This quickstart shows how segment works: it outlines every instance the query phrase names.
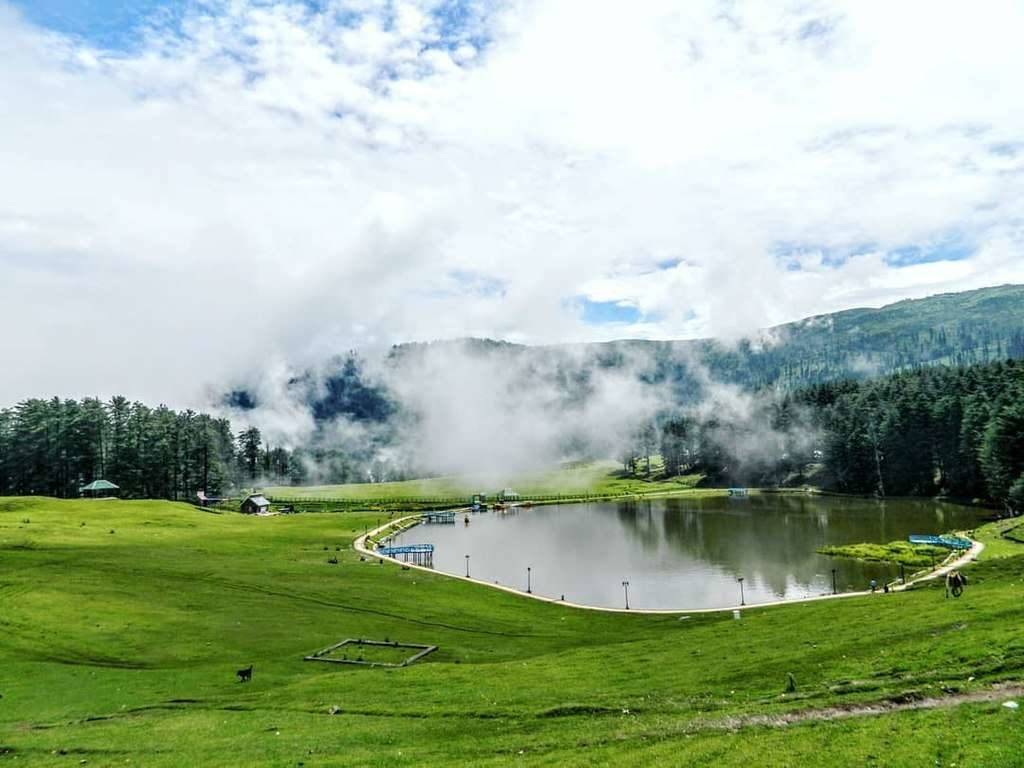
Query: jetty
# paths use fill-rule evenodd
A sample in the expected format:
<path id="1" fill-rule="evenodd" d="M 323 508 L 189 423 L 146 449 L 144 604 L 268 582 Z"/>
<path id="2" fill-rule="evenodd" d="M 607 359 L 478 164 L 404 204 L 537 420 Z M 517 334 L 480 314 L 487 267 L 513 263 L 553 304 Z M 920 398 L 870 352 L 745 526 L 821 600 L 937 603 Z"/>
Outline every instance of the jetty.
<path id="1" fill-rule="evenodd" d="M 455 511 L 435 511 L 433 512 L 428 512 L 423 515 L 423 522 L 430 524 L 455 524 Z"/>
<path id="2" fill-rule="evenodd" d="M 375 551 L 376 554 L 393 558 L 401 557 L 404 562 L 411 562 L 432 567 L 434 544 L 412 544 L 410 545 L 378 547 Z"/>
<path id="3" fill-rule="evenodd" d="M 910 535 L 908 538 L 909 543 L 917 545 L 925 545 L 942 547 L 955 550 L 969 550 L 972 546 L 972 541 L 962 537 L 943 535 Z"/>

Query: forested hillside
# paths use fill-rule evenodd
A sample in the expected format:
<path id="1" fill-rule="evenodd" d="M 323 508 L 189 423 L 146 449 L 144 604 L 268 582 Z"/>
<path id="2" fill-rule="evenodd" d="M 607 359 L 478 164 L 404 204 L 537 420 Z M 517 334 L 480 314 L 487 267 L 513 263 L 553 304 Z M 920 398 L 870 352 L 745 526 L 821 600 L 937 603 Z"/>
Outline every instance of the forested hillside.
<path id="1" fill-rule="evenodd" d="M 935 296 L 924 299 L 903 301 L 877 309 L 856 309 L 807 319 L 777 327 L 764 334 L 766 339 L 775 341 L 759 345 L 743 344 L 735 352 L 713 342 L 701 342 L 710 369 L 720 377 L 753 387 L 778 386 L 789 388 L 841 378 L 865 378 L 924 365 L 944 365 L 962 366 L 1024 357 L 1024 286 L 1003 286 L 968 292 Z"/>
<path id="2" fill-rule="evenodd" d="M 759 398 L 741 420 L 683 412 L 671 414 L 658 423 L 643 427 L 622 453 L 627 472 L 643 474 L 649 454 L 661 453 L 666 473 L 703 472 L 713 481 L 764 486 L 814 483 L 845 492 L 880 496 L 933 495 L 988 499 L 1018 511 L 1024 510 L 1024 361 L 1011 361 L 964 367 L 927 367 L 867 381 L 844 380 Z"/>
<path id="3" fill-rule="evenodd" d="M 799 481 L 807 464 L 822 464 L 828 472 L 817 479 L 843 491 L 888 495 L 941 493 L 1008 500 L 1024 470 L 1018 461 L 1021 391 L 1019 365 L 1000 361 L 1024 358 L 1024 287 L 1006 286 L 895 304 L 878 310 L 852 310 L 774 328 L 756 343 L 626 341 L 591 345 L 533 347 L 483 340 L 400 345 L 372 364 L 353 352 L 314 371 L 297 372 L 287 386 L 285 414 L 307 412 L 311 428 L 266 445 L 257 429 L 235 435 L 227 419 L 126 401 L 28 400 L 0 413 L 0 492 L 70 496 L 94 478 L 108 478 L 132 496 L 176 498 L 264 481 L 276 484 L 359 482 L 403 479 L 437 474 L 433 453 L 460 450 L 443 470 L 472 472 L 475 459 L 493 453 L 506 469 L 517 445 L 548 462 L 618 456 L 631 471 L 637 457 L 661 453 L 670 472 L 698 471 L 723 481 L 768 485 Z M 259 385 L 230 391 L 217 406 L 258 424 L 261 408 L 281 405 L 262 401 Z"/>
<path id="4" fill-rule="evenodd" d="M 625 366 L 638 359 L 650 359 L 653 363 L 643 374 L 653 381 L 676 381 L 683 392 L 693 384 L 693 368 L 700 367 L 716 381 L 738 384 L 749 389 L 778 388 L 788 389 L 843 378 L 867 378 L 925 365 L 961 366 L 1024 357 L 1024 286 L 1005 286 L 904 301 L 877 309 L 855 309 L 807 319 L 771 328 L 733 345 L 713 340 L 661 342 L 633 340 L 590 345 L 601 367 Z"/>
<path id="5" fill-rule="evenodd" d="M 1024 509 L 1024 363 L 1017 361 L 961 368 L 927 368 L 867 382 L 824 384 L 797 394 L 797 401 L 811 405 L 824 431 L 824 459 L 840 490 L 885 495 L 930 495 L 938 493 L 961 497 L 981 497 L 1009 503 L 1017 509 Z"/>
<path id="6" fill-rule="evenodd" d="M 778 326 L 732 345 L 713 340 L 681 341 L 628 340 L 603 343 L 531 347 L 486 339 L 395 345 L 372 378 L 366 376 L 361 358 L 353 352 L 328 364 L 315 376 L 309 372 L 296 376 L 291 386 L 319 422 L 341 417 L 360 422 L 383 422 L 401 408 L 388 380 L 406 375 L 418 363 L 433 356 L 439 359 L 471 357 L 513 367 L 524 375 L 548 377 L 569 400 L 585 397 L 588 381 L 604 370 L 628 370 L 645 382 L 670 386 L 679 402 L 695 396 L 704 377 L 753 389 L 776 388 L 792 389 L 835 379 L 863 379 L 925 365 L 968 365 L 1024 357 L 1024 286 L 1003 286 L 896 303 L 877 309 L 854 309 Z M 236 388 L 224 396 L 224 404 L 246 410 L 260 406 L 257 386 Z"/>
<path id="7" fill-rule="evenodd" d="M 234 435 L 229 421 L 190 411 L 176 412 L 164 406 L 154 408 L 116 396 L 108 402 L 88 398 L 82 400 L 32 399 L 0 412 L 0 495 L 47 495 L 61 497 L 78 497 L 80 488 L 95 479 L 107 479 L 120 487 L 122 496 L 176 499 L 193 498 L 198 489 L 215 493 L 262 479 L 279 482 L 298 481 L 303 477 L 302 463 L 289 451 L 264 445 L 259 430 L 253 427 Z"/>

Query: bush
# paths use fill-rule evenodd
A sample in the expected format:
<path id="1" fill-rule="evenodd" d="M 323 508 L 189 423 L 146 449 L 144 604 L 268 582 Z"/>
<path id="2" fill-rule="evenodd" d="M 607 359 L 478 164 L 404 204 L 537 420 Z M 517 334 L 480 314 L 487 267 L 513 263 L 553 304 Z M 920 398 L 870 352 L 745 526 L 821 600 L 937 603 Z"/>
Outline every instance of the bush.
<path id="1" fill-rule="evenodd" d="M 1007 501 L 1011 509 L 1018 513 L 1024 511 L 1024 473 L 1011 486 L 1008 493 Z"/>

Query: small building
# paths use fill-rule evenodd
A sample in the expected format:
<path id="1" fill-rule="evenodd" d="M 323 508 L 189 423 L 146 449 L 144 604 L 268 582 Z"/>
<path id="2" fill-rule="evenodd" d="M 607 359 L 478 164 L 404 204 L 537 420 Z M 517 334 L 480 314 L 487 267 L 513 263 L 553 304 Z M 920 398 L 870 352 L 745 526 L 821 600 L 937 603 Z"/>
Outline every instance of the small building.
<path id="1" fill-rule="evenodd" d="M 253 494 L 246 497 L 242 502 L 240 507 L 240 511 L 245 514 L 266 515 L 270 513 L 270 501 L 261 494 Z"/>
<path id="2" fill-rule="evenodd" d="M 80 488 L 80 494 L 85 497 L 89 497 L 94 498 L 118 496 L 119 486 L 103 479 L 98 479 Z"/>
<path id="3" fill-rule="evenodd" d="M 199 506 L 206 508 L 213 505 L 227 501 L 228 499 L 222 497 L 208 496 L 204 490 L 200 490 L 196 493 Z"/>
<path id="4" fill-rule="evenodd" d="M 520 494 L 509 488 L 504 488 L 499 496 L 501 501 L 518 501 L 520 498 Z"/>

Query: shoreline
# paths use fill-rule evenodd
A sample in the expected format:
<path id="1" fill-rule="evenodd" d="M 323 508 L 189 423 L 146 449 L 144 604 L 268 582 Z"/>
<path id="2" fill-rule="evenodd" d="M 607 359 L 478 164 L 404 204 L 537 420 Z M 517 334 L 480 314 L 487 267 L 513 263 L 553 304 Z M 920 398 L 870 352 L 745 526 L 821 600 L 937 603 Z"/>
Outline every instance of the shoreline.
<path id="1" fill-rule="evenodd" d="M 356 538 L 353 542 L 353 548 L 361 554 L 409 568 L 435 574 L 543 602 L 577 609 L 612 613 L 654 615 L 706 614 L 736 612 L 760 608 L 769 608 L 817 601 L 885 594 L 880 588 L 874 592 L 867 590 L 818 595 L 733 606 L 709 608 L 618 608 L 585 604 L 545 596 L 504 585 L 464 576 L 400 560 L 394 557 L 382 555 L 366 547 L 366 540 L 388 529 L 423 517 L 423 513 L 416 513 L 392 520 Z M 952 571 L 977 560 L 986 545 L 975 539 L 971 539 L 971 548 L 951 561 L 947 561 L 933 570 L 890 588 L 890 593 L 903 591 L 916 584 L 940 578 Z M 456 512 L 466 512 L 469 508 L 459 508 Z M 411 526 L 403 526 L 404 530 Z"/>

